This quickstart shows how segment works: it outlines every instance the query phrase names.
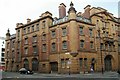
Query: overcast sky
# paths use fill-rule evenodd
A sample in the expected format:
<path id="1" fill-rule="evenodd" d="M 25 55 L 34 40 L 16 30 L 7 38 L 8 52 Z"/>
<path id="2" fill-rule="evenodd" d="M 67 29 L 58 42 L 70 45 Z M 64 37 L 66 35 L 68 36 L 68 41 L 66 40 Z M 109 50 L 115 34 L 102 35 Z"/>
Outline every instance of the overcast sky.
<path id="1" fill-rule="evenodd" d="M 72 1 L 74 4 L 75 9 L 76 7 L 77 12 L 83 12 L 84 7 L 89 4 L 90 5 L 93 7 L 101 7 L 107 9 L 109 13 L 110 12 L 113 13 L 115 17 L 118 17 L 118 1 L 120 0 L 0 0 L 0 29 L 1 27 L 0 32 L 0 36 L 5 37 L 5 35 L 7 31 L 8 27 L 10 30 L 11 34 L 14 34 L 15 32 L 16 23 L 24 23 L 24 24 L 26 23 L 26 19 L 29 18 L 33 21 L 33 20 L 38 19 L 40 15 L 46 11 L 48 11 L 52 13 L 53 15 L 53 17 L 59 17 L 58 14 L 58 7 L 60 3 L 64 3 L 67 7 L 66 6 L 66 11 L 68 11 L 70 2 Z"/>

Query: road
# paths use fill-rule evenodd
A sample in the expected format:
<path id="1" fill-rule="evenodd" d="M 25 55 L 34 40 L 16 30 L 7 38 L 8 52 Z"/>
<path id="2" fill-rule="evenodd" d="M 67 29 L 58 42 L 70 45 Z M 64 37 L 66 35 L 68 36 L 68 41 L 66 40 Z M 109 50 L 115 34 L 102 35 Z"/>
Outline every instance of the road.
<path id="1" fill-rule="evenodd" d="M 24 74 L 20 74 L 17 72 L 2 72 L 2 77 L 3 79 L 1 80 L 24 80 L 22 79 L 29 80 L 39 80 L 37 79 L 44 80 L 97 80 L 95 79 L 100 80 L 120 80 L 119 77 L 120 79 L 120 75 L 118 73 L 114 72 L 105 72 L 104 74 L 98 73 L 94 73 L 80 74 L 69 74 L 71 75 L 67 74 L 54 74 L 56 73 L 50 74 L 45 74 L 35 73 L 31 75 Z"/>

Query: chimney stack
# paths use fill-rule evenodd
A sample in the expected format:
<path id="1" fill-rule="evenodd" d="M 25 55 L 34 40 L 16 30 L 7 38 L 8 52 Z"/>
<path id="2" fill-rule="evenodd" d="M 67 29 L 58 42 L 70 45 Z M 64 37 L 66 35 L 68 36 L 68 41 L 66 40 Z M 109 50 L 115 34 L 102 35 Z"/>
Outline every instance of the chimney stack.
<path id="1" fill-rule="evenodd" d="M 59 7 L 59 18 L 62 18 L 66 16 L 66 7 L 64 3 L 61 3 Z"/>
<path id="2" fill-rule="evenodd" d="M 30 23 L 31 21 L 32 20 L 28 18 L 27 21 L 27 23 Z"/>
<path id="3" fill-rule="evenodd" d="M 90 9 L 91 5 L 87 5 L 84 9 L 84 11 L 83 15 L 85 18 L 89 18 L 90 16 Z"/>

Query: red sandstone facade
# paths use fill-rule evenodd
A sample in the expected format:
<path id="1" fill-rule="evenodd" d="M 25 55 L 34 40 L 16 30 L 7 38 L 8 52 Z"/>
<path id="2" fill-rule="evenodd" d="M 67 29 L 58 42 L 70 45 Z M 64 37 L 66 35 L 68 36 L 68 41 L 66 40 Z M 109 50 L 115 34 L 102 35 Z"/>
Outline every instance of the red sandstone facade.
<path id="1" fill-rule="evenodd" d="M 104 71 L 114 71 L 119 69 L 118 57 L 119 49 L 119 41 L 118 39 L 120 35 L 118 37 L 119 31 L 119 26 L 120 24 L 117 18 L 116 18 L 105 10 L 101 8 L 97 8 L 93 7 L 92 9 L 90 5 L 89 5 L 85 7 L 85 11 L 83 14 L 79 12 L 76 11 L 72 2 L 71 1 L 70 7 L 68 11 L 68 15 L 66 17 L 66 6 L 62 3 L 60 4 L 59 9 L 59 18 L 52 18 L 52 14 L 51 13 L 47 11 L 41 15 L 39 19 L 32 21 L 29 19 L 27 19 L 27 24 L 17 23 L 16 28 L 16 36 L 13 38 L 11 38 L 9 30 L 6 35 L 6 68 L 5 66 L 6 71 L 17 71 L 21 68 L 23 67 L 28 68 L 34 71 L 48 73 L 52 72 L 63 73 L 83 73 L 90 72 L 91 67 L 96 71 L 101 71 L 102 67 Z M 14 46 L 14 48 L 10 48 L 13 41 L 15 41 Z"/>

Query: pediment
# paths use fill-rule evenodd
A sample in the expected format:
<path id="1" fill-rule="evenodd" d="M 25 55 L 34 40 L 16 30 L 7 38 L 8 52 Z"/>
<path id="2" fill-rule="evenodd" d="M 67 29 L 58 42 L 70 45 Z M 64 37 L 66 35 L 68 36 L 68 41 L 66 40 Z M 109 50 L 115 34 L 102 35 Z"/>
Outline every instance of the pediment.
<path id="1" fill-rule="evenodd" d="M 100 16 L 105 19 L 108 20 L 110 20 L 116 22 L 118 21 L 114 18 L 113 14 L 110 13 L 106 11 L 104 11 L 102 12 L 96 13 L 92 16 L 96 15 Z"/>

